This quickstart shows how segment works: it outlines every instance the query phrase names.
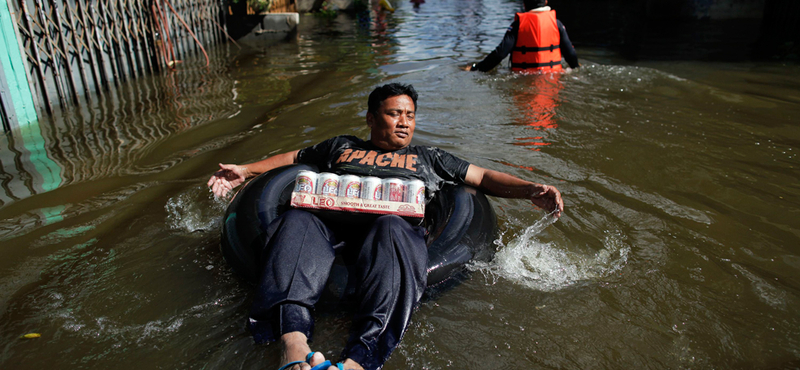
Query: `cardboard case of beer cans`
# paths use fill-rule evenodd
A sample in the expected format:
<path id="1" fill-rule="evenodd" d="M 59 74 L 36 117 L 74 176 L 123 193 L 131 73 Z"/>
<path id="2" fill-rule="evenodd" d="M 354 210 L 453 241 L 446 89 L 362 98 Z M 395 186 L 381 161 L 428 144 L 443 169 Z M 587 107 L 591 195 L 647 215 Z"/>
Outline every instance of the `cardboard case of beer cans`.
<path id="1" fill-rule="evenodd" d="M 300 171 L 297 176 L 294 190 L 291 197 L 291 206 L 297 208 L 376 214 L 392 214 L 404 217 L 417 218 L 423 218 L 425 209 L 425 190 L 424 183 L 419 180 L 405 180 L 394 178 L 361 177 L 353 175 L 338 175 L 331 173 L 318 173 L 311 171 Z"/>

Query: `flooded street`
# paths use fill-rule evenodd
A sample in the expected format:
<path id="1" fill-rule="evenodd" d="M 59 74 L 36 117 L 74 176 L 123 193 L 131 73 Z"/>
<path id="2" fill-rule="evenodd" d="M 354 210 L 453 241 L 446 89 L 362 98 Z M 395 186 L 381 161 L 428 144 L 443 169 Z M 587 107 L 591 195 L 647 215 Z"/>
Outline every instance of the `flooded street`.
<path id="1" fill-rule="evenodd" d="M 775 63 L 647 60 L 632 62 L 605 48 L 581 45 L 571 33 L 583 68 L 563 75 L 517 75 L 504 63 L 488 74 L 464 72 L 458 67 L 478 61 L 496 47 L 518 8 L 518 2 L 430 0 L 418 6 L 400 1 L 394 14 L 346 15 L 330 20 L 302 14 L 298 36 L 288 41 L 251 39 L 210 50 L 211 67 L 202 56 L 180 63 L 178 71 L 133 82 L 84 105 L 0 137 L 0 369 L 278 369 L 280 345 L 255 345 L 244 325 L 254 289 L 231 271 L 219 252 L 220 224 L 227 200 L 215 199 L 204 185 L 219 163 L 247 163 L 346 133 L 366 138 L 367 95 L 377 85 L 395 81 L 414 85 L 420 95 L 414 144 L 440 147 L 472 163 L 560 188 L 565 201 L 565 214 L 552 225 L 527 201 L 492 198 L 501 233 L 493 261 L 470 264 L 470 278 L 443 294 L 423 300 L 404 339 L 383 369 L 510 368 L 557 369 L 764 369 L 800 367 L 800 66 Z M 351 311 L 320 305 L 312 348 L 336 360 L 347 339 Z M 26 333 L 41 333 L 40 339 L 19 339 Z"/>

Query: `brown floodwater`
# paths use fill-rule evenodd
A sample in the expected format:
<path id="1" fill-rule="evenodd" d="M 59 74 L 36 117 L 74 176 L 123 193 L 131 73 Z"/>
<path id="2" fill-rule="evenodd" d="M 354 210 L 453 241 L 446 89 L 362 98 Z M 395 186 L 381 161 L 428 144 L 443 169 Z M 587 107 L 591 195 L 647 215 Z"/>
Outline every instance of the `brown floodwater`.
<path id="1" fill-rule="evenodd" d="M 375 85 L 394 81 L 413 84 L 420 94 L 415 143 L 442 147 L 475 164 L 560 188 L 567 205 L 563 217 L 554 224 L 526 201 L 492 198 L 500 229 L 494 260 L 470 264 L 468 279 L 421 304 L 402 343 L 384 369 L 507 368 L 564 369 L 767 369 L 800 367 L 800 68 L 776 63 L 645 60 L 632 62 L 603 47 L 578 48 L 583 68 L 564 75 L 516 75 L 504 65 L 488 74 L 462 72 L 458 66 L 477 60 L 495 48 L 518 5 L 515 1 L 439 1 L 397 4 L 396 13 L 366 18 L 342 15 L 332 21 L 302 15 L 299 33 L 288 40 L 251 39 L 213 49 L 209 69 L 203 57 L 184 61 L 175 72 L 131 82 L 88 103 L 0 137 L 0 367 L 7 369 L 175 369 L 239 369 L 278 368 L 279 345 L 255 345 L 244 327 L 253 288 L 231 272 L 219 251 L 219 224 L 226 202 L 214 199 L 204 185 L 218 163 L 241 163 L 304 147 L 341 133 L 366 137 L 366 97 Z M 346 340 L 350 313 L 335 306 L 320 305 L 313 348 L 336 360 Z M 26 333 L 41 333 L 40 339 L 20 339 Z"/>

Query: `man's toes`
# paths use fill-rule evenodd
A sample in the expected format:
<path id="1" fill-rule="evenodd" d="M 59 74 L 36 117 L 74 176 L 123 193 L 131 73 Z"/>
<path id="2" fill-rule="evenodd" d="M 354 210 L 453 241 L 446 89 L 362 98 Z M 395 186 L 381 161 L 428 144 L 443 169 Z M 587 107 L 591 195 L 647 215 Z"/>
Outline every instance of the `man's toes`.
<path id="1" fill-rule="evenodd" d="M 324 355 L 320 352 L 315 352 L 308 363 L 313 367 L 322 363 L 326 360 L 325 359 Z"/>

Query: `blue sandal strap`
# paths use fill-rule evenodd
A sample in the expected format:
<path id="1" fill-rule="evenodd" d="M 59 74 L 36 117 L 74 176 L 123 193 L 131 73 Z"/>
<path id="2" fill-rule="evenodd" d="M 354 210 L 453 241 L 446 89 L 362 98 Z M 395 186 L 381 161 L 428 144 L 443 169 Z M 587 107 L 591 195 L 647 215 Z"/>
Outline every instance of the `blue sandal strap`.
<path id="1" fill-rule="evenodd" d="M 284 370 L 292 366 L 299 364 L 306 363 L 310 362 L 313 356 L 316 352 L 312 351 L 307 354 L 305 361 L 294 361 L 282 366 L 277 370 Z M 329 367 L 332 366 L 331 362 L 326 360 L 326 361 L 312 368 L 311 370 L 325 370 Z M 338 369 L 343 369 L 340 363 L 336 365 L 340 368 Z"/>
<path id="2" fill-rule="evenodd" d="M 295 365 L 304 363 L 304 361 L 294 361 L 289 363 L 288 363 L 279 368 L 278 370 L 284 370 L 290 367 Z"/>
<path id="3" fill-rule="evenodd" d="M 336 365 L 339 370 L 345 370 L 344 367 L 345 366 L 341 363 L 337 363 Z"/>
<path id="4" fill-rule="evenodd" d="M 327 360 L 322 363 L 318 365 L 313 367 L 311 370 L 325 370 L 332 365 L 330 361 Z"/>

